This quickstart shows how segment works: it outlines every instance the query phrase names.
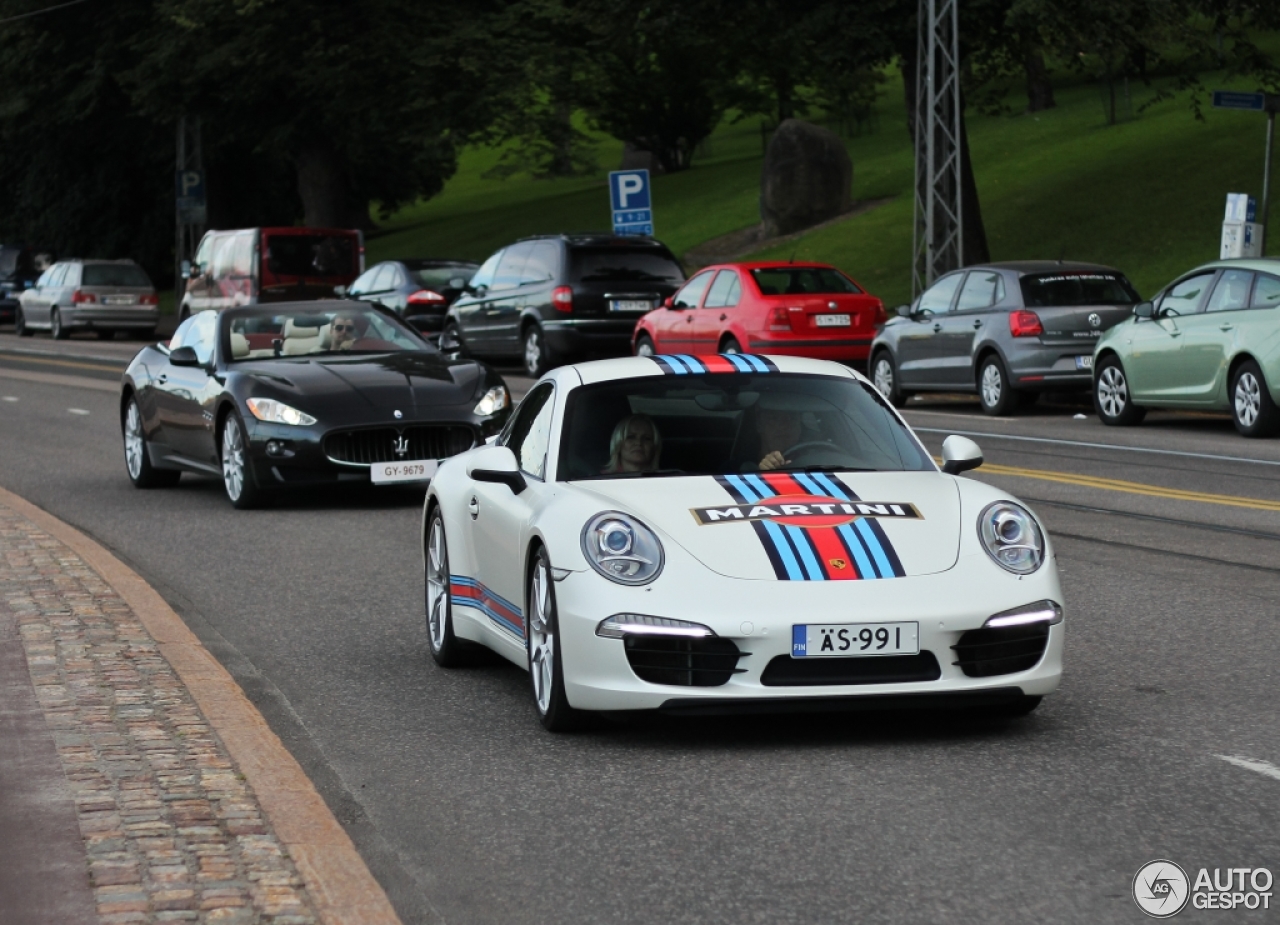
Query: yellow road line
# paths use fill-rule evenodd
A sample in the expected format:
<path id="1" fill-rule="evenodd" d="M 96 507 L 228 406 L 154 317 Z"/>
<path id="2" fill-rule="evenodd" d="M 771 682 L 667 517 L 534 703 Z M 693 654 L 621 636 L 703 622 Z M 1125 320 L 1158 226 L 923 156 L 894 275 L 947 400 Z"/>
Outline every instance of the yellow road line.
<path id="1" fill-rule="evenodd" d="M 1280 512 L 1280 501 L 1189 491 L 1121 480 L 1076 474 L 1023 468 L 984 463 L 979 471 L 993 475 L 1001 475 L 1078 485 L 1084 487 L 1178 500 Z"/>
<path id="2" fill-rule="evenodd" d="M 19 363 L 27 363 L 53 365 L 118 373 L 122 373 L 125 367 L 121 366 L 110 366 L 36 357 L 28 355 L 11 354 L 0 352 L 0 361 L 7 360 Z"/>

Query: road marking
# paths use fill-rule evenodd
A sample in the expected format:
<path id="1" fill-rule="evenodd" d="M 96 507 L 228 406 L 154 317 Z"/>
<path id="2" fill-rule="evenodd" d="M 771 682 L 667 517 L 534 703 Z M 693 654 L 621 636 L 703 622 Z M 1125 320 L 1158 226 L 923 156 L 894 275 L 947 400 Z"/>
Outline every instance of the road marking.
<path id="1" fill-rule="evenodd" d="M 19 401 L 18 397 L 14 396 L 3 396 L 3 401 L 10 402 L 17 402 Z"/>
<path id="2" fill-rule="evenodd" d="M 38 358 L 31 355 L 10 355 L 15 362 L 50 365 L 117 373 L 122 373 L 127 366 L 123 365 L 110 366 L 99 364 L 94 364 L 64 360 Z M 5 356 L 1 352 L 0 357 Z"/>
<path id="3" fill-rule="evenodd" d="M 1170 499 L 1280 512 L 1280 501 L 1188 491 L 1134 482 L 1068 473 L 1012 467 L 993 464 L 984 464 L 981 471 L 994 475 L 1003 475 L 1070 484 L 1099 489 Z"/>
<path id="4" fill-rule="evenodd" d="M 72 414 L 79 415 L 88 415 L 91 413 L 89 410 L 76 408 L 68 408 L 67 411 Z"/>
<path id="5" fill-rule="evenodd" d="M 121 387 L 119 383 L 108 380 L 61 374 L 22 370 L 0 367 L 0 378 L 15 379 L 34 382 L 109 392 L 119 394 Z"/>
<path id="6" fill-rule="evenodd" d="M 1280 466 L 1280 460 L 1265 460 L 1222 455 L 1160 449 L 1057 439 L 1022 436 L 984 432 L 974 432 L 922 427 L 914 427 L 914 431 L 941 434 L 954 434 L 971 437 L 986 437 L 1003 440 L 1029 442 L 1123 451 L 1243 463 Z"/>
<path id="7" fill-rule="evenodd" d="M 1231 764 L 1253 771 L 1280 781 L 1280 768 L 1264 760 L 1248 758 L 1243 756 L 1215 755 L 1220 759 Z"/>

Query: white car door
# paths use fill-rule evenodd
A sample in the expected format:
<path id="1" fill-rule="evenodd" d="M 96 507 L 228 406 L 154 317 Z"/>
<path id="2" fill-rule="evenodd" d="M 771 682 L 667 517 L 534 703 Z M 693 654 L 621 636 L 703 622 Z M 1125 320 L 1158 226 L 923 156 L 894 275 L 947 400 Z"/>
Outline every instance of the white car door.
<path id="1" fill-rule="evenodd" d="M 528 487 L 518 494 L 505 484 L 473 481 L 470 485 L 469 511 L 473 519 L 471 533 L 472 561 L 476 563 L 490 624 L 509 639 L 524 639 L 525 584 L 524 553 L 534 513 L 540 509 L 547 493 L 546 468 L 552 433 L 552 420 L 555 403 L 553 383 L 547 382 L 536 387 L 519 405 L 505 444 L 514 452 Z"/>

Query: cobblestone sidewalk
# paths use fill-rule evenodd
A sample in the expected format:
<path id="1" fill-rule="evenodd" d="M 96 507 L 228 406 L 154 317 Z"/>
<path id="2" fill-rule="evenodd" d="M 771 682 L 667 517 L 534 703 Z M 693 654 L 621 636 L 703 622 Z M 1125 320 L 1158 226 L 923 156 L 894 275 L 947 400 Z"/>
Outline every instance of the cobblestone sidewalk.
<path id="1" fill-rule="evenodd" d="M 97 910 L 104 925 L 169 922 L 270 923 L 277 925 L 310 925 L 318 921 L 314 905 L 280 839 L 271 830 L 252 791 L 157 644 L 127 604 L 73 550 L 0 501 L 0 608 L 16 618 L 37 696 L 53 734 L 64 773 L 73 791 Z"/>

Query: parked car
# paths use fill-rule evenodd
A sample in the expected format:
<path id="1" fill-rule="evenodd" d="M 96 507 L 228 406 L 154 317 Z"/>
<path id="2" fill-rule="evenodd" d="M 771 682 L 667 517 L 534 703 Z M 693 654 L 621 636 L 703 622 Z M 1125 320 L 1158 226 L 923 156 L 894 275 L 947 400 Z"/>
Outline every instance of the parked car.
<path id="1" fill-rule="evenodd" d="M 528 374 L 535 377 L 572 358 L 591 356 L 611 357 L 629 355 L 635 322 L 677 290 L 685 278 L 680 264 L 662 242 L 647 237 L 598 234 L 544 235 L 519 241 L 491 255 L 471 279 L 466 293 L 448 309 L 440 341 L 443 350 L 460 349 L 474 356 L 520 358 Z"/>
<path id="2" fill-rule="evenodd" d="M 716 265 L 696 273 L 675 296 L 637 322 L 632 340 L 636 355 L 738 353 L 745 351 L 865 363 L 876 331 L 887 319 L 882 302 L 836 268 L 820 263 L 760 262 Z"/>
<path id="3" fill-rule="evenodd" d="M 1042 391 L 1083 391 L 1091 388 L 1093 347 L 1102 333 L 1127 318 L 1140 296 L 1122 272 L 1111 267 L 1090 263 L 1055 261 L 1014 261 L 974 266 L 945 274 L 887 324 L 872 344 L 870 373 L 874 384 L 891 402 L 901 405 L 913 391 L 977 392 L 984 413 L 1003 416 L 1036 399 Z"/>
<path id="4" fill-rule="evenodd" d="M 359 230 L 319 228 L 282 227 L 209 231 L 204 235 L 186 272 L 188 277 L 179 309 L 180 320 L 196 312 L 250 304 L 334 298 L 334 287 L 350 285 L 364 269 L 363 236 Z"/>
<path id="5" fill-rule="evenodd" d="M 154 334 L 158 318 L 158 299 L 155 289 L 145 271 L 132 260 L 91 260 L 72 259 L 57 262 L 38 277 L 32 286 L 21 293 L 14 327 L 20 336 L 30 336 L 36 329 L 49 330 L 54 339 L 65 339 L 75 329 L 91 329 L 102 339 L 110 339 L 119 330 L 149 337 Z"/>
<path id="6" fill-rule="evenodd" d="M 1132 318 L 1108 331 L 1098 342 L 1094 355 L 1094 403 L 1098 416 L 1108 425 L 1137 425 L 1149 408 L 1176 408 L 1230 412 L 1237 431 L 1248 437 L 1270 436 L 1280 432 L 1280 276 L 1280 258 L 1217 260 L 1183 274 L 1161 290 L 1152 301 L 1135 305 Z"/>
<path id="7" fill-rule="evenodd" d="M 348 287 L 335 287 L 338 294 L 347 298 L 376 303 L 394 311 L 423 333 L 437 336 L 442 329 L 446 310 L 464 291 L 467 283 L 480 267 L 472 261 L 433 259 L 404 259 L 378 263 L 364 273 Z"/>
<path id="8" fill-rule="evenodd" d="M 422 484 L 433 476 L 438 461 L 483 443 L 500 431 L 511 411 L 509 393 L 500 376 L 482 363 L 445 356 L 392 313 L 377 306 L 334 301 L 290 303 L 197 313 L 180 325 L 169 343 L 146 347 L 132 360 L 123 377 L 120 409 L 126 470 L 136 488 L 174 486 L 183 472 L 221 476 L 228 499 L 237 508 L 253 507 L 288 489 L 309 486 Z"/>
<path id="9" fill-rule="evenodd" d="M 40 272 L 36 267 L 35 254 L 31 248 L 21 245 L 0 245 L 0 324 L 11 324 L 16 322 L 20 294 L 34 284 Z"/>

